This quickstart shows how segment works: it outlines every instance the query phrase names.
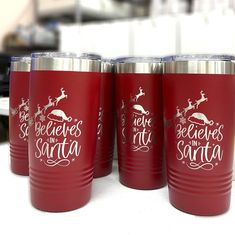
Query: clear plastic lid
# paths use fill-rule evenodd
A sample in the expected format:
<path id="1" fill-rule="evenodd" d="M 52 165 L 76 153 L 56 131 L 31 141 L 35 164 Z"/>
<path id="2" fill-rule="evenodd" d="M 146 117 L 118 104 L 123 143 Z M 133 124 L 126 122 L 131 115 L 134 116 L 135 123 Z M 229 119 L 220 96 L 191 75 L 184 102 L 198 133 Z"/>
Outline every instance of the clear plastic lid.
<path id="1" fill-rule="evenodd" d="M 224 55 L 206 54 L 184 54 L 180 55 L 177 55 L 167 56 L 163 58 L 163 62 L 181 61 L 229 61 L 234 60 L 235 57 L 230 55 Z"/>
<path id="2" fill-rule="evenodd" d="M 101 60 L 102 59 L 101 55 L 94 53 L 82 53 L 79 57 L 82 59 L 98 60 Z"/>
<path id="3" fill-rule="evenodd" d="M 18 61 L 27 63 L 31 63 L 31 57 L 29 56 L 22 56 L 16 57 L 18 56 L 12 56 L 11 58 L 11 62 L 18 62 Z"/>
<path id="4" fill-rule="evenodd" d="M 162 60 L 162 58 L 158 57 L 121 57 L 114 60 L 116 64 L 121 63 L 135 64 L 138 63 L 160 63 Z"/>
<path id="5" fill-rule="evenodd" d="M 77 54 L 76 53 L 64 52 L 36 52 L 31 54 L 32 58 L 73 58 L 77 56 Z"/>

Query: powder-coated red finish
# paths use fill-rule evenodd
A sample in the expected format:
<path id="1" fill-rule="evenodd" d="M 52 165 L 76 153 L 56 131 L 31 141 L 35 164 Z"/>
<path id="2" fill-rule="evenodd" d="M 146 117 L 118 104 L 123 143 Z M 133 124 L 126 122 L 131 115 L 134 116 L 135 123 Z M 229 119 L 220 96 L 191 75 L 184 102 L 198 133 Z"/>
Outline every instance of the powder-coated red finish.
<path id="1" fill-rule="evenodd" d="M 28 72 L 11 71 L 10 76 L 10 104 L 9 111 L 10 109 L 9 116 L 9 136 L 10 148 L 11 168 L 12 172 L 16 174 L 28 176 L 29 175 L 28 156 L 28 134 L 29 106 L 29 102 L 28 98 L 29 94 L 29 79 L 30 73 Z"/>
<path id="2" fill-rule="evenodd" d="M 164 74 L 164 106 L 166 150 L 167 164 L 167 171 L 170 201 L 172 205 L 181 210 L 192 214 L 201 215 L 215 215 L 223 213 L 229 209 L 232 178 L 233 144 L 235 124 L 234 110 L 235 90 L 235 78 L 233 75 L 179 74 Z"/>
<path id="3" fill-rule="evenodd" d="M 30 94 L 29 151 L 30 183 L 31 199 L 33 206 L 41 210 L 58 212 L 71 210 L 79 208 L 87 203 L 90 199 L 96 143 L 99 100 L 100 90 L 100 73 L 92 72 L 76 72 L 54 71 L 32 71 L 30 81 Z"/>
<path id="4" fill-rule="evenodd" d="M 117 129 L 118 157 L 120 182 L 129 187 L 139 189 L 155 189 L 164 186 L 166 183 L 163 153 L 163 121 L 162 98 L 162 74 L 129 74 L 116 74 L 116 89 Z"/>
<path id="5" fill-rule="evenodd" d="M 114 80 L 113 73 L 107 72 L 101 74 L 101 90 L 100 99 L 99 116 L 98 120 L 97 139 L 96 154 L 94 170 L 94 177 L 96 178 L 106 176 L 112 172 L 113 151 L 114 145 L 114 134 L 115 130 L 114 125 L 114 109 L 115 111 L 114 104 Z"/>

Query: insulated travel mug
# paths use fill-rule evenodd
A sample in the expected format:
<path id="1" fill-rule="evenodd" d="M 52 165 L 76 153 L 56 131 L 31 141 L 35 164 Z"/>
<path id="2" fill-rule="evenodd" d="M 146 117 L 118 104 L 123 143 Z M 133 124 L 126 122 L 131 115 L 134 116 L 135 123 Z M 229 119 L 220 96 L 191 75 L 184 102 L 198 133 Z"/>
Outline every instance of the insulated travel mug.
<path id="1" fill-rule="evenodd" d="M 10 80 L 10 88 L 9 127 L 9 132 L 10 150 L 11 168 L 12 172 L 16 174 L 28 176 L 29 175 L 28 150 L 28 132 L 29 110 L 29 79 L 30 73 L 31 57 L 12 57 L 11 63 Z"/>
<path id="2" fill-rule="evenodd" d="M 228 56 L 204 55 L 179 55 L 165 58 L 164 71 L 164 111 L 167 165 L 167 172 L 170 202 L 176 208 L 185 212 L 197 215 L 217 215 L 225 212 L 229 209 L 232 179 L 234 124 L 235 77 L 231 72 L 231 61 L 232 57 Z"/>
<path id="3" fill-rule="evenodd" d="M 98 122 L 96 154 L 94 170 L 94 177 L 96 178 L 100 177 L 105 176 L 111 173 L 112 169 L 113 154 L 114 142 L 114 84 L 113 65 L 111 61 L 102 59 L 101 64 L 101 87 L 100 102 Z"/>
<path id="4" fill-rule="evenodd" d="M 72 210 L 80 207 L 87 203 L 90 199 L 96 143 L 100 89 L 100 60 L 86 56 L 78 57 L 74 54 L 58 53 L 36 53 L 32 55 L 32 69 L 30 81 L 30 94 L 29 149 L 30 184 L 31 198 L 33 206 L 41 210 L 55 212 Z"/>
<path id="5" fill-rule="evenodd" d="M 118 152 L 119 174 L 120 182 L 129 187 L 139 189 L 154 189 L 162 187 L 166 184 L 163 154 L 163 118 L 162 95 L 162 66 L 161 59 L 155 58 L 125 58 L 116 60 L 116 99 L 117 121 L 117 136 Z"/>

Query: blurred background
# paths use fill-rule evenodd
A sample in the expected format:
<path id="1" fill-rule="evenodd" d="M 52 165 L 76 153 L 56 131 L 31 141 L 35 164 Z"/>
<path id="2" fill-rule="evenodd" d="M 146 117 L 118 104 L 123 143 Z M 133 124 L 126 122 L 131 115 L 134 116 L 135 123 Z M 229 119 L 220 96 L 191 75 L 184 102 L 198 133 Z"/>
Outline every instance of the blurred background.
<path id="1" fill-rule="evenodd" d="M 0 0 L 0 97 L 8 97 L 9 93 L 9 73 L 10 57 L 14 55 L 26 55 L 36 51 L 46 51 L 91 52 L 100 54 L 104 57 L 111 58 L 122 56 L 162 56 L 181 53 L 218 53 L 235 54 L 235 0 Z M 7 138 L 8 120 L 6 116 L 0 115 L 0 141 Z M 3 105 L 9 106 L 5 99 L 1 98 L 0 109 Z"/>
<path id="2" fill-rule="evenodd" d="M 0 96 L 8 96 L 9 86 L 8 76 L 10 56 L 15 55 L 25 55 L 35 51 L 50 51 L 91 52 L 100 54 L 105 57 L 134 56 L 162 56 L 179 53 L 224 53 L 235 54 L 235 28 L 233 24 L 235 20 L 235 0 L 6 0 L 0 0 Z"/>

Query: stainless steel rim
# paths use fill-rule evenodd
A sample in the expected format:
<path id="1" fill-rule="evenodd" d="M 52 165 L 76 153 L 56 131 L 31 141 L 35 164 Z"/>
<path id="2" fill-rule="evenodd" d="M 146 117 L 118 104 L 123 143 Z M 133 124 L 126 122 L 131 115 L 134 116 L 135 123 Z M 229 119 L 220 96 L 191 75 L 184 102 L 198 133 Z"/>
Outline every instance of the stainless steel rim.
<path id="1" fill-rule="evenodd" d="M 84 72 L 100 72 L 101 68 L 101 61 L 99 60 L 95 60 L 83 58 L 74 58 L 73 61 L 73 70 L 71 71 Z"/>
<path id="2" fill-rule="evenodd" d="M 168 56 L 163 58 L 164 65 L 163 68 L 164 73 L 180 73 L 203 74 L 231 74 L 232 72 L 232 67 L 231 62 L 234 58 L 234 56 L 221 54 L 222 55 L 214 54 L 180 54 L 178 55 Z"/>
<path id="3" fill-rule="evenodd" d="M 93 59 L 92 60 L 90 56 L 87 56 L 77 57 L 76 54 L 70 53 L 44 53 L 40 54 L 34 54 L 32 57 L 32 65 L 31 69 L 35 71 L 45 70 L 48 71 L 59 71 L 90 72 L 100 72 L 100 65 L 101 63 L 99 59 Z"/>
<path id="4" fill-rule="evenodd" d="M 104 73 L 112 73 L 114 68 L 114 65 L 111 60 L 102 60 L 101 63 L 101 72 Z"/>
<path id="5" fill-rule="evenodd" d="M 115 72 L 118 73 L 131 73 L 148 74 L 152 74 L 157 73 L 161 74 L 162 72 L 162 67 L 161 58 L 147 57 L 126 57 L 122 58 L 118 58 L 116 61 Z"/>
<path id="6" fill-rule="evenodd" d="M 178 73 L 186 74 L 184 73 L 193 74 L 231 74 L 232 72 L 232 65 L 231 61 L 201 61 L 193 60 L 191 61 L 173 61 L 165 62 L 163 66 L 163 72 L 166 73 Z"/>
<path id="7" fill-rule="evenodd" d="M 12 57 L 11 64 L 11 71 L 22 72 L 30 72 L 31 64 L 31 57 Z"/>
<path id="8" fill-rule="evenodd" d="M 235 60 L 233 60 L 232 59 L 231 64 L 232 69 L 231 70 L 232 74 L 235 74 Z"/>

